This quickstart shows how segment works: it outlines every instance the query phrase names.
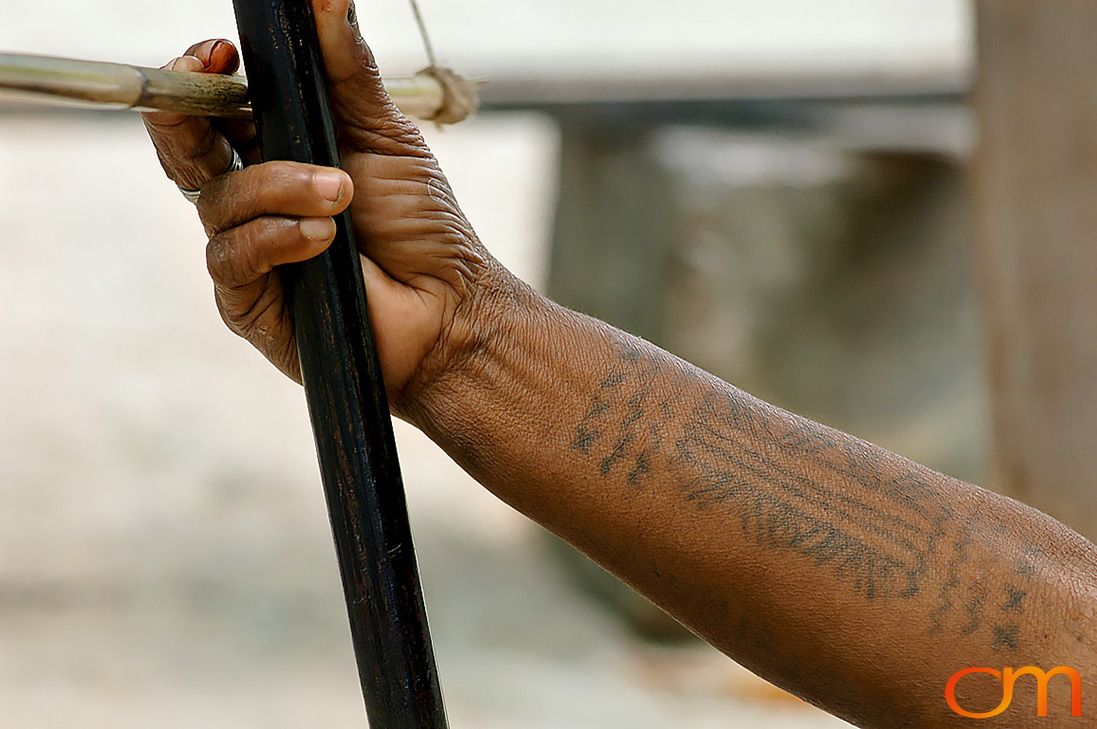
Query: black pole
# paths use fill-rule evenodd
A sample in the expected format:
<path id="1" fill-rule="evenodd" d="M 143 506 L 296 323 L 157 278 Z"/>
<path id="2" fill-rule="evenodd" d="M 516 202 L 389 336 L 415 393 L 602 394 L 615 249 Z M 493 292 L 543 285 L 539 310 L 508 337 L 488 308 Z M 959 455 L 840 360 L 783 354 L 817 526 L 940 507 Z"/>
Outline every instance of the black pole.
<path id="1" fill-rule="evenodd" d="M 336 218 L 338 232 L 331 248 L 313 260 L 287 267 L 282 272 L 290 293 L 306 394 L 349 615 L 352 638 L 369 721 L 375 729 L 444 729 L 447 725 L 427 622 L 386 396 L 367 311 L 361 268 L 348 212 Z M 264 158 L 336 166 L 339 162 L 318 42 L 309 0 L 234 0 L 252 101 Z"/>

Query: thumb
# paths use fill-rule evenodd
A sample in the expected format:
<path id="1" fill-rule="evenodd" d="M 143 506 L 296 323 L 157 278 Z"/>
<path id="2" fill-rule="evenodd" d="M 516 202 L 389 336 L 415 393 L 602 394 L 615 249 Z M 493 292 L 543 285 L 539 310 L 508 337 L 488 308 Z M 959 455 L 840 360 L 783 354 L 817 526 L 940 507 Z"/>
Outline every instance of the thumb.
<path id="1" fill-rule="evenodd" d="M 351 80 L 365 69 L 376 69 L 376 63 L 372 53 L 360 34 L 352 0 L 312 0 L 313 11 L 324 62 L 329 81 L 336 83 L 343 83 Z M 384 90 L 378 83 L 378 88 L 373 89 L 374 93 Z"/>
<path id="2" fill-rule="evenodd" d="M 352 0 L 311 0 L 332 103 L 332 110 L 340 129 L 342 141 L 364 152 L 378 152 L 420 156 L 425 149 L 418 127 L 403 115 L 385 89 L 374 55 L 360 34 Z"/>

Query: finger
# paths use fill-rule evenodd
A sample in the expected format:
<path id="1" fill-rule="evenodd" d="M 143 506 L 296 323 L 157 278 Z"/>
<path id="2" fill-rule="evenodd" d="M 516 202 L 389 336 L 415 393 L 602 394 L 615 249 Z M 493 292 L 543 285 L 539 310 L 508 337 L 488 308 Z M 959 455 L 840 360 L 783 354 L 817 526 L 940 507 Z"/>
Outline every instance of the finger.
<path id="1" fill-rule="evenodd" d="M 241 61 L 239 52 L 234 44 L 224 39 L 216 39 L 201 42 L 190 47 L 185 55 L 197 57 L 204 65 L 204 71 L 210 73 L 232 74 L 239 70 Z M 251 119 L 211 119 L 213 126 L 224 135 L 246 164 L 255 164 L 261 161 L 255 125 Z"/>
<path id="2" fill-rule="evenodd" d="M 321 253 L 331 244 L 336 232 L 335 221 L 329 217 L 313 217 L 298 219 L 265 215 L 214 236 L 209 242 L 206 249 L 207 267 L 211 277 L 217 285 L 231 289 L 247 286 L 271 272 L 275 266 L 307 260 Z"/>
<path id="3" fill-rule="evenodd" d="M 349 204 L 353 196 L 353 184 L 350 177 L 342 170 L 292 162 L 279 161 L 256 165 L 234 173 L 217 177 L 204 187 L 197 203 L 199 215 L 208 232 L 215 234 L 235 227 L 251 219 L 266 215 L 301 217 L 331 216 L 343 211 Z"/>
<path id="4" fill-rule="evenodd" d="M 259 164 L 263 161 L 255 124 L 251 118 L 241 119 L 232 118 L 212 119 L 213 126 L 226 137 L 233 148 L 237 151 L 245 165 Z"/>
<path id="5" fill-rule="evenodd" d="M 155 112 L 142 115 L 147 130 L 153 142 L 165 173 L 179 186 L 189 189 L 199 189 L 212 178 L 223 173 L 232 163 L 232 150 L 228 141 L 208 119 L 171 113 Z M 177 71 L 201 72 L 211 69 L 221 70 L 238 68 L 239 59 L 235 49 L 228 41 L 214 40 L 192 46 L 189 50 L 199 55 L 184 55 L 167 64 L 164 68 Z"/>
<path id="6" fill-rule="evenodd" d="M 223 74 L 233 74 L 239 69 L 240 57 L 235 45 L 226 39 L 211 39 L 192 45 L 183 55 L 196 58 L 203 63 L 203 72 Z"/>
<path id="7" fill-rule="evenodd" d="M 351 0 L 311 0 L 313 7 L 320 47 L 330 88 L 333 113 L 341 124 L 341 140 L 361 150 L 392 154 L 429 156 L 418 127 L 398 109 L 385 89 L 373 53 L 359 32 Z"/>
<path id="8" fill-rule="evenodd" d="M 190 47 L 185 54 L 199 59 L 204 65 L 204 72 L 230 75 L 235 73 L 240 69 L 241 59 L 238 50 L 232 42 L 224 39 L 215 39 L 201 42 Z M 246 165 L 256 164 L 262 161 L 254 122 L 251 118 L 243 119 L 214 118 L 210 120 L 215 129 L 224 134 L 231 145 L 239 154 Z"/>

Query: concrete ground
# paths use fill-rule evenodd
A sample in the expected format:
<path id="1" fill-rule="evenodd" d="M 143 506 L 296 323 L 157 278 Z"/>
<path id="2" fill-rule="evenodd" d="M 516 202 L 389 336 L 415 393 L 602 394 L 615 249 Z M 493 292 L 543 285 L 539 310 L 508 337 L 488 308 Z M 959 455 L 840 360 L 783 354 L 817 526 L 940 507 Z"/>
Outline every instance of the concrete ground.
<path id="1" fill-rule="evenodd" d="M 364 723 L 338 581 L 301 392 L 221 326 L 204 272 L 203 237 L 192 211 L 161 174 L 135 117 L 68 115 L 49 117 L 0 117 L 0 481 L 0 725 L 6 729 L 192 727 L 357 727 Z M 401 425 L 398 436 L 439 664 L 454 728 L 732 727 L 821 729 L 846 725 L 775 692 L 708 648 L 659 649 L 638 642 L 570 586 L 541 548 L 535 527 L 488 495 L 421 435 Z M 485 119 L 431 138 L 466 210 L 489 246 L 521 275 L 539 282 L 554 182 L 555 132 L 536 117 Z"/>

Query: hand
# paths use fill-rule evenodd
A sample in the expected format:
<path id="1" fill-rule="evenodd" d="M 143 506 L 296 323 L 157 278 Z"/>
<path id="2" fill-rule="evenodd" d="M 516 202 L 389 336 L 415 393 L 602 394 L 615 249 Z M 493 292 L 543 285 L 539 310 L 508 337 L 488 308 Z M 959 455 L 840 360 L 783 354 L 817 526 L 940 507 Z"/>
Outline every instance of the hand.
<path id="1" fill-rule="evenodd" d="M 350 0 L 312 0 L 327 76 L 343 171 L 290 162 L 261 162 L 253 123 L 149 113 L 144 120 L 167 176 L 184 188 L 202 190 L 196 207 L 210 241 L 205 252 L 219 310 L 228 327 L 249 341 L 282 371 L 300 383 L 301 375 L 292 321 L 276 266 L 309 259 L 326 249 L 336 232 L 332 217 L 349 207 L 362 260 L 370 312 L 390 400 L 396 405 L 406 391 L 437 375 L 467 339 L 478 286 L 497 265 L 479 242 L 417 127 L 396 108 L 384 89 L 373 56 L 350 15 Z M 240 66 L 236 48 L 226 40 L 212 40 L 194 45 L 164 68 L 180 71 L 232 73 Z M 248 165 L 241 171 L 227 174 L 234 147 Z"/>

